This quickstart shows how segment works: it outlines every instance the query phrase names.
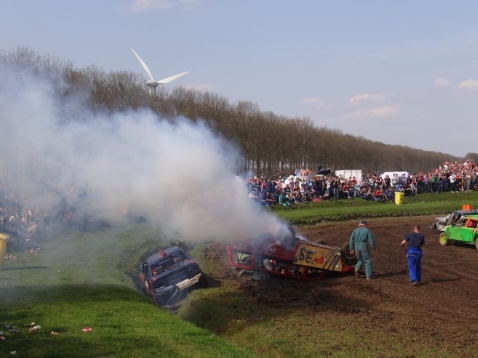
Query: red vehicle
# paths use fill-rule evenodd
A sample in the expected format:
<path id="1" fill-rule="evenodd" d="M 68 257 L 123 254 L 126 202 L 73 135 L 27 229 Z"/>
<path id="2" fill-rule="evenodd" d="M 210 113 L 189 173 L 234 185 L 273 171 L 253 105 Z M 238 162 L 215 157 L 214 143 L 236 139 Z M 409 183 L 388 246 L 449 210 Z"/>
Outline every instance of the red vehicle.
<path id="1" fill-rule="evenodd" d="M 342 273 L 353 272 L 356 261 L 355 255 L 350 254 L 348 242 L 344 243 L 341 248 L 327 245 L 324 243 L 313 243 L 299 238 L 295 237 L 279 240 L 271 236 L 262 238 L 254 241 L 241 241 L 236 244 L 227 246 L 227 255 L 229 263 L 232 267 L 250 272 L 259 271 L 290 278 L 301 279 L 317 279 L 322 277 L 329 272 L 338 272 Z"/>

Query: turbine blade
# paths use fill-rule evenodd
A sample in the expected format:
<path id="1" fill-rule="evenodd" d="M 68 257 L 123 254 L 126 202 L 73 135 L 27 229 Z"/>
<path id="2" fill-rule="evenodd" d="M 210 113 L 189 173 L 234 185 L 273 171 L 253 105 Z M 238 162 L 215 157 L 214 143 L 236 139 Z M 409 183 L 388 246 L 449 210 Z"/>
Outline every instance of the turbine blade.
<path id="1" fill-rule="evenodd" d="M 149 69 L 145 63 L 135 51 L 131 48 L 132 51 L 144 69 L 152 81 L 154 79 Z"/>
<path id="2" fill-rule="evenodd" d="M 164 79 L 157 81 L 158 84 L 164 84 L 168 83 L 185 75 L 189 72 L 187 71 Z"/>

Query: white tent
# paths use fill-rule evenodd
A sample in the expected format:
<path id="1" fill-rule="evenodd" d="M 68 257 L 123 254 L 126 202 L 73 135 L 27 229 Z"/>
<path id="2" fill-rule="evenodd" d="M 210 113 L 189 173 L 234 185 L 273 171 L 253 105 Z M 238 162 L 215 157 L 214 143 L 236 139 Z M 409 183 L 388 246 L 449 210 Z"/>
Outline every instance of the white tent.
<path id="1" fill-rule="evenodd" d="M 389 172 L 385 172 L 379 176 L 383 177 L 381 178 L 385 178 L 388 175 L 390 179 L 394 179 L 392 178 L 396 176 L 399 177 L 405 175 L 407 178 L 409 174 L 409 173 L 405 171 L 391 171 Z"/>
<path id="2" fill-rule="evenodd" d="M 346 179 L 352 178 L 353 176 L 357 180 L 357 184 L 361 185 L 362 183 L 362 170 L 360 169 L 350 169 L 348 170 L 339 170 L 335 171 L 335 175 L 338 177 L 342 177 Z"/>

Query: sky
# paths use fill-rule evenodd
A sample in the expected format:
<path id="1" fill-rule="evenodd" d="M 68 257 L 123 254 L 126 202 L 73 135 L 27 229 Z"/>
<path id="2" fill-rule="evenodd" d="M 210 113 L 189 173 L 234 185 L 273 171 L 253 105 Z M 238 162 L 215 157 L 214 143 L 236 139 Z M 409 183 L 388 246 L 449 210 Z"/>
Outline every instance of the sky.
<path id="1" fill-rule="evenodd" d="M 190 73 L 164 86 L 171 88 L 179 86 L 218 93 L 235 104 L 239 99 L 257 103 L 262 110 L 293 118 L 308 118 L 318 127 L 325 127 L 387 144 L 396 144 L 463 157 L 470 152 L 478 152 L 474 133 L 478 132 L 477 112 L 478 108 L 478 1 L 362 1 L 358 0 L 328 1 L 243 0 L 239 1 L 209 0 L 69 0 L 0 0 L 0 50 L 10 50 L 24 45 L 43 55 L 50 55 L 73 62 L 75 67 L 97 66 L 107 71 L 127 70 L 147 76 L 130 49 L 135 50 L 148 65 L 157 80 L 185 71 Z"/>

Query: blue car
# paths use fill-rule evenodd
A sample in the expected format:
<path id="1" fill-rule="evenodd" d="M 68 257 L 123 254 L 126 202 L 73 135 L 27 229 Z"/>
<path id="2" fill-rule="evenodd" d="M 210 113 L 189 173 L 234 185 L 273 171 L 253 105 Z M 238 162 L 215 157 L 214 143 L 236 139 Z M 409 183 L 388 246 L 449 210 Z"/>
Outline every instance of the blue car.
<path id="1" fill-rule="evenodd" d="M 148 294 L 161 306 L 167 306 L 176 304 L 184 298 L 188 288 L 206 286 L 207 281 L 197 262 L 177 246 L 173 246 L 163 250 L 161 248 L 159 252 L 149 257 L 139 265 L 140 275 L 139 273 L 140 280 Z"/>

